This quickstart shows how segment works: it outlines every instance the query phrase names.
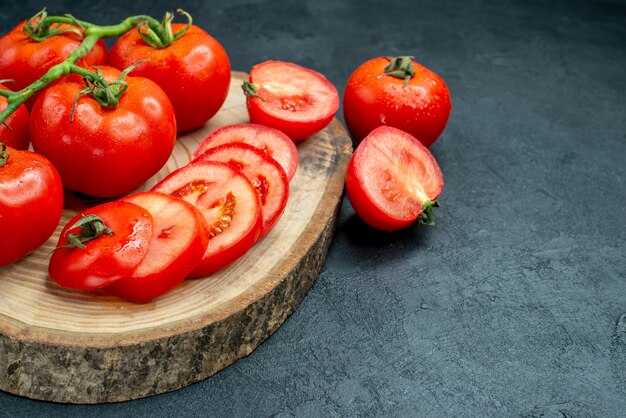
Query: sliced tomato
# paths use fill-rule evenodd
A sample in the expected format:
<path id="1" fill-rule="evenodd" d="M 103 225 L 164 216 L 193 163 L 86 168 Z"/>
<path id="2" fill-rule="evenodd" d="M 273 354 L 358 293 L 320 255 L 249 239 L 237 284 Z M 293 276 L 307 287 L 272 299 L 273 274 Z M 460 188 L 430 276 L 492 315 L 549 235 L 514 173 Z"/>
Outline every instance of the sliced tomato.
<path id="1" fill-rule="evenodd" d="M 322 74 L 292 63 L 277 61 L 267 61 L 254 66 L 250 73 L 249 84 L 244 83 L 244 91 L 248 93 L 247 106 L 251 122 L 269 126 L 280 130 L 287 134 L 295 142 L 301 141 L 315 134 L 327 126 L 339 108 L 339 96 L 337 90 Z"/>
<path id="2" fill-rule="evenodd" d="M 107 203 L 85 210 L 69 221 L 62 231 L 55 251 L 51 257 L 49 265 L 49 276 L 62 287 L 87 290 L 101 288 L 132 273 L 144 258 L 152 235 L 153 219 L 149 212 L 142 207 L 129 203 L 116 201 Z"/>
<path id="3" fill-rule="evenodd" d="M 231 143 L 208 149 L 197 161 L 217 161 L 229 164 L 232 167 L 238 169 L 245 175 L 255 188 L 261 201 L 261 212 L 263 221 L 261 236 L 265 235 L 275 224 L 284 211 L 287 204 L 289 193 L 289 182 L 283 168 L 274 160 L 255 147 L 244 143 Z"/>
<path id="4" fill-rule="evenodd" d="M 224 163 L 212 161 L 196 161 L 173 172 L 156 185 L 152 190 L 181 198 L 197 207 L 202 213 L 209 227 L 209 245 L 200 263 L 191 273 L 189 277 L 201 277 L 219 270 L 245 254 L 254 244 L 260 235 L 262 223 L 260 198 L 249 180 L 238 170 Z"/>
<path id="5" fill-rule="evenodd" d="M 375 228 L 390 231 L 407 227 L 419 219 L 426 223 L 432 223 L 432 208 L 443 187 L 443 176 L 435 159 L 426 147 L 412 135 L 392 127 L 383 126 L 373 130 L 361 143 L 352 156 L 346 176 L 346 188 L 352 205 L 356 212 L 366 223 Z"/>
<path id="6" fill-rule="evenodd" d="M 208 243 L 208 231 L 203 216 L 191 205 L 184 201 L 165 194 L 150 192 L 143 192 L 124 197 L 122 201 L 129 202 L 142 207 L 152 215 L 154 222 L 153 231 L 145 257 L 132 273 L 108 286 L 106 290 L 112 294 L 132 302 L 145 303 L 171 290 L 182 281 L 197 265 L 202 258 Z"/>
<path id="7" fill-rule="evenodd" d="M 298 151 L 293 141 L 285 134 L 281 131 L 267 126 L 256 124 L 236 124 L 222 127 L 209 134 L 200 144 L 193 153 L 193 159 L 197 158 L 210 148 L 229 143 L 245 143 L 253 146 L 259 149 L 278 162 L 283 168 L 290 182 L 295 175 L 298 163 Z"/>

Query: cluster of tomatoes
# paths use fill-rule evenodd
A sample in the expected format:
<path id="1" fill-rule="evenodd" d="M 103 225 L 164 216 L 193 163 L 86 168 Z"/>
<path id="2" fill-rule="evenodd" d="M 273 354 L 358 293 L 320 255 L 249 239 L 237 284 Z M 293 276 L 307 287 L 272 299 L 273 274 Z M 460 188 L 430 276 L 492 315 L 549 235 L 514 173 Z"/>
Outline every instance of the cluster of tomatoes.
<path id="1" fill-rule="evenodd" d="M 63 207 L 63 189 L 105 199 L 109 202 L 84 211 L 65 225 L 49 264 L 49 276 L 61 286 L 78 289 L 104 289 L 129 301 L 146 302 L 170 290 L 184 279 L 207 276 L 239 258 L 275 225 L 288 203 L 289 183 L 296 172 L 298 156 L 295 144 L 319 132 L 330 122 L 340 105 L 337 90 L 323 75 L 292 63 L 269 61 L 254 66 L 244 86 L 251 124 L 226 126 L 208 135 L 194 153 L 192 162 L 169 175 L 148 192 L 127 195 L 160 170 L 172 153 L 177 133 L 199 128 L 218 111 L 225 100 L 230 82 L 230 65 L 225 51 L 217 41 L 195 25 L 172 25 L 172 30 L 186 30 L 173 44 L 159 49 L 145 43 L 140 30 L 131 30 L 119 38 L 109 53 L 101 40 L 78 64 L 97 76 L 95 82 L 82 71 L 61 78 L 15 111 L 0 129 L 0 189 L 0 265 L 11 263 L 40 246 L 57 227 Z M 431 222 L 432 207 L 443 186 L 441 171 L 427 148 L 443 131 L 450 111 L 449 92 L 440 78 L 408 57 L 374 59 L 360 66 L 349 79 L 344 97 L 344 114 L 349 130 L 359 144 L 347 169 L 346 188 L 355 211 L 371 226 L 385 230 L 399 229 L 418 221 Z M 0 77 L 13 79 L 10 87 L 18 91 L 33 83 L 80 45 L 82 39 L 72 30 L 35 42 L 24 35 L 24 22 L 0 39 Z M 0 98 L 0 111 L 7 106 L 6 99 Z M 30 142 L 35 152 L 26 151 Z"/>

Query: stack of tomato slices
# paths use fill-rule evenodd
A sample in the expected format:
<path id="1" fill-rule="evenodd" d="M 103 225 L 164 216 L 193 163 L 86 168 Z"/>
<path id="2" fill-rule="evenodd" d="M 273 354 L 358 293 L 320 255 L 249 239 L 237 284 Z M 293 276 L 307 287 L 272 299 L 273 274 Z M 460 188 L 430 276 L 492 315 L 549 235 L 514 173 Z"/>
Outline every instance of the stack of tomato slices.
<path id="1" fill-rule="evenodd" d="M 230 125 L 217 130 L 204 139 L 194 154 L 195 160 L 171 173 L 148 192 L 137 193 L 84 211 L 71 220 L 62 231 L 49 265 L 49 276 L 62 287 L 87 290 L 100 289 L 132 302 L 145 303 L 169 291 L 186 278 L 198 278 L 216 272 L 238 259 L 275 226 L 286 207 L 289 194 L 289 183 L 296 171 L 298 158 L 297 150 L 292 141 L 279 130 L 255 124 Z"/>

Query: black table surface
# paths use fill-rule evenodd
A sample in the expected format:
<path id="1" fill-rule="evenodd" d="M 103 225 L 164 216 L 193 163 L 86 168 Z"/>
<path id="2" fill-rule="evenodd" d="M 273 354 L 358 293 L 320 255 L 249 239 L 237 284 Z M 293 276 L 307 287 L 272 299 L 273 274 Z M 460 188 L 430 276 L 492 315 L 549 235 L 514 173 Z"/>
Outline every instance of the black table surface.
<path id="1" fill-rule="evenodd" d="M 269 59 L 292 61 L 324 73 L 342 92 L 348 77 L 361 62 L 380 55 L 410 55 L 442 76 L 451 90 L 453 109 L 446 131 L 432 148 L 446 178 L 435 228 L 415 226 L 393 234 L 374 231 L 357 218 L 348 200 L 344 199 L 335 237 L 318 280 L 297 310 L 272 337 L 251 354 L 211 378 L 175 392 L 124 403 L 87 406 L 45 403 L 0 393 L 0 416 L 37 416 L 42 415 L 96 417 L 112 415 L 189 416 L 619 416 L 626 415 L 626 15 L 626 3 L 618 1 L 408 1 L 352 0 L 179 2 L 94 0 L 90 2 L 47 3 L 50 14 L 71 13 L 84 20 L 111 25 L 134 13 L 161 17 L 165 10 L 183 7 L 228 50 L 233 69 L 248 71 L 254 64 Z M 3 2 L 0 25 L 3 34 L 46 4 L 33 1 Z"/>

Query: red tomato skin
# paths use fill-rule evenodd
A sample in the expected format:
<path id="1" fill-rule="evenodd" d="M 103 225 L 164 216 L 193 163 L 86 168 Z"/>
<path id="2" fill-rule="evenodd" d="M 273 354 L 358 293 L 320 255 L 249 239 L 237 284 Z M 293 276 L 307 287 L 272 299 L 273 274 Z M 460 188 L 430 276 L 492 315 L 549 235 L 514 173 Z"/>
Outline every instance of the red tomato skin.
<path id="1" fill-rule="evenodd" d="M 11 31 L 0 38 L 0 79 L 11 79 L 15 81 L 11 86 L 12 90 L 17 91 L 26 87 L 44 75 L 49 69 L 65 60 L 82 42 L 76 34 L 69 33 L 53 36 L 41 42 L 32 40 L 23 33 L 23 27 L 26 21 L 22 21 Z M 107 51 L 106 44 L 100 39 L 91 51 L 75 64 L 86 67 L 106 63 Z M 37 94 L 25 103 L 30 110 L 36 99 Z"/>
<path id="2" fill-rule="evenodd" d="M 264 97 L 265 102 L 258 97 L 249 96 L 246 101 L 251 123 L 255 123 L 272 127 L 281 131 L 288 135 L 295 142 L 300 142 L 319 132 L 329 124 L 339 107 L 339 98 L 337 90 L 322 74 L 307 68 L 292 63 L 276 61 L 267 61 L 256 65 L 250 70 L 250 83 L 260 86 L 257 93 L 260 97 Z M 320 114 L 312 113 L 307 120 L 291 120 L 273 115 L 267 110 L 269 103 L 268 98 L 264 93 L 262 85 L 265 80 L 259 80 L 258 74 L 266 67 L 272 65 L 279 65 L 286 71 L 296 74 L 300 73 L 308 77 L 311 77 L 323 83 L 330 94 L 330 99 L 326 98 L 328 106 L 331 110 Z"/>
<path id="3" fill-rule="evenodd" d="M 30 143 L 29 130 L 29 114 L 25 105 L 21 105 L 6 119 L 5 123 L 10 127 L 10 129 L 4 124 L 0 124 L 0 142 L 3 142 L 7 146 L 15 149 L 22 150 L 28 149 Z M 4 97 L 0 96 L 0 112 L 4 110 L 7 106 L 8 100 Z M 8 90 L 6 86 L 0 84 L 0 89 Z"/>
<path id="4" fill-rule="evenodd" d="M 0 265 L 5 265 L 18 260 L 42 245 L 52 234 L 59 223 L 63 207 L 63 190 L 60 176 L 52 164 L 44 157 L 35 153 L 6 148 L 11 155 L 7 163 L 0 168 Z"/>
<path id="5" fill-rule="evenodd" d="M 145 43 L 136 30 L 131 30 L 118 39 L 110 51 L 108 64 L 121 70 L 137 62 L 147 60 L 133 69 L 133 75 L 145 77 L 154 81 L 166 92 L 175 109 L 178 131 L 183 132 L 198 128 L 215 115 L 225 101 L 230 84 L 230 63 L 226 52 L 220 43 L 199 27 L 193 25 L 188 31 L 171 45 L 162 49 L 154 48 Z M 186 24 L 172 24 L 174 34 L 181 30 Z"/>
<path id="6" fill-rule="evenodd" d="M 451 110 L 450 93 L 445 83 L 437 74 L 412 60 L 415 74 L 405 87 L 404 80 L 384 74 L 384 68 L 389 62 L 388 58 L 380 57 L 368 61 L 357 68 L 349 78 L 344 94 L 343 109 L 346 124 L 353 138 L 358 142 L 362 141 L 374 128 L 384 125 L 395 127 L 409 133 L 417 138 L 428 147 L 436 141 L 446 126 Z"/>
<path id="7" fill-rule="evenodd" d="M 150 80 L 140 77 L 126 76 L 128 88 L 119 101 L 119 106 L 113 109 L 104 108 L 88 95 L 81 96 L 75 109 L 74 120 L 70 123 L 70 116 L 75 97 L 85 87 L 80 77 L 73 75 L 50 87 L 39 97 L 31 113 L 30 124 L 31 141 L 35 150 L 50 159 L 60 173 L 65 188 L 96 197 L 117 197 L 131 192 L 162 168 L 169 158 L 176 141 L 176 126 L 173 108 L 163 90 Z M 120 73 L 117 69 L 103 66 L 101 70 L 107 80 L 117 79 Z"/>
<path id="8" fill-rule="evenodd" d="M 57 248 L 67 245 L 67 233 L 80 233 L 80 228 L 69 229 L 84 216 L 92 214 L 99 216 L 103 224 L 115 231 L 113 235 L 105 234 L 84 244 L 86 248 L 59 248 L 51 256 L 49 266 L 49 277 L 61 287 L 84 290 L 90 290 L 104 287 L 131 273 L 139 264 L 145 255 L 152 232 L 153 221 L 151 215 L 144 209 L 136 205 L 120 201 L 112 201 L 86 210 L 77 215 L 66 224 L 59 237 Z"/>
<path id="9" fill-rule="evenodd" d="M 173 258 L 155 268 L 151 265 L 144 265 L 156 261 L 148 255 L 132 274 L 113 283 L 104 289 L 108 292 L 133 303 L 146 303 L 170 291 L 186 278 L 190 271 L 195 268 L 205 253 L 208 243 L 208 229 L 203 215 L 192 205 L 181 199 L 160 193 L 150 192 L 141 192 L 123 198 L 122 201 L 131 202 L 152 211 L 159 207 L 170 206 L 169 211 L 177 214 L 175 219 L 169 216 L 161 217 L 158 213 L 152 212 L 154 223 L 153 236 L 148 248 L 148 253 L 153 250 L 154 246 L 166 247 L 171 246 L 169 242 L 172 238 L 163 232 L 164 223 L 173 225 L 183 222 L 189 228 L 194 231 L 191 238 L 185 242 L 181 250 L 179 245 Z"/>

